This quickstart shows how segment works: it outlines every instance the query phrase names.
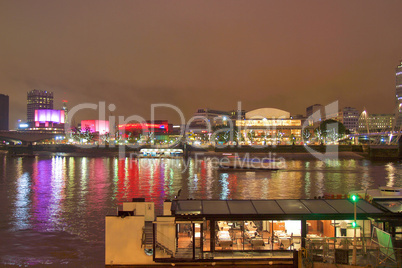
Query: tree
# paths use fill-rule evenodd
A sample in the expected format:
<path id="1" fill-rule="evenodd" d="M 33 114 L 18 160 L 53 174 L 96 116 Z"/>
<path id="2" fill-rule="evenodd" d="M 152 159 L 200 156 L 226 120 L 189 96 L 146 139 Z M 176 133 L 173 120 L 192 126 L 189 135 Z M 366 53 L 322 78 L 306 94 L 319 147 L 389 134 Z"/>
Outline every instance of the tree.
<path id="1" fill-rule="evenodd" d="M 283 133 L 279 131 L 277 131 L 276 135 L 277 143 L 279 143 L 280 144 L 282 140 L 283 136 Z"/>
<path id="2" fill-rule="evenodd" d="M 94 136 L 89 127 L 88 127 L 84 129 L 86 130 L 82 133 L 83 140 L 84 139 L 85 139 L 87 143 L 88 142 L 91 142 L 93 140 Z"/>
<path id="3" fill-rule="evenodd" d="M 212 128 L 213 133 L 212 134 L 212 138 L 216 141 L 227 143 L 227 142 L 232 141 L 238 142 L 240 138 L 241 141 L 242 139 L 237 126 L 234 126 L 231 128 L 225 125 L 217 125 Z"/>
<path id="4" fill-rule="evenodd" d="M 315 137 L 319 140 L 317 141 L 320 141 L 321 145 L 323 141 L 322 142 L 323 138 L 323 133 L 321 129 L 319 128 L 321 127 L 319 127 L 315 129 L 314 132 Z"/>
<path id="5" fill-rule="evenodd" d="M 252 143 L 254 140 L 255 136 L 255 132 L 252 130 L 251 130 L 247 133 L 247 137 Z"/>
<path id="6" fill-rule="evenodd" d="M 291 133 L 290 137 L 290 141 L 293 146 L 295 143 L 296 138 L 293 133 L 292 135 Z"/>
<path id="7" fill-rule="evenodd" d="M 304 129 L 303 132 L 303 140 L 307 140 L 308 141 L 310 139 L 311 135 L 311 133 L 309 129 Z"/>
<path id="8" fill-rule="evenodd" d="M 330 140 L 331 141 L 336 141 L 340 138 L 345 135 L 346 131 L 346 130 L 345 126 L 341 123 L 335 120 L 331 119 L 327 119 L 321 123 L 319 128 L 322 132 L 322 136 L 326 139 Z"/>

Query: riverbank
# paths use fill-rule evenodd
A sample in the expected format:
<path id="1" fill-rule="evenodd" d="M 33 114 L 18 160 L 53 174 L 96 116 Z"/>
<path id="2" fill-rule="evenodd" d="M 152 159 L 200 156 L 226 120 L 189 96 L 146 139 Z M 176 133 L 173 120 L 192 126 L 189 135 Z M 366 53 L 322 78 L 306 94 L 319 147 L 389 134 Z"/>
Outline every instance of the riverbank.
<path id="1" fill-rule="evenodd" d="M 197 158 L 206 157 L 217 157 L 219 158 L 232 155 L 232 156 L 256 158 L 282 158 L 286 160 L 324 160 L 347 159 L 358 159 L 371 158 L 373 150 L 363 150 L 363 146 L 342 145 L 338 146 L 331 145 L 327 146 L 318 145 L 314 146 L 290 145 L 280 145 L 276 146 L 257 147 L 249 146 L 243 146 L 239 147 L 235 146 L 230 147 L 218 148 L 211 147 L 205 148 L 198 148 L 187 145 L 184 154 L 185 157 L 190 156 Z M 11 146 L 0 148 L 3 153 L 8 153 L 13 156 L 50 155 L 73 156 L 82 157 L 86 156 L 91 157 L 111 157 L 115 156 L 136 158 L 140 153 L 140 149 L 145 147 L 141 147 L 135 148 L 128 146 L 123 147 L 119 146 L 112 147 L 106 146 L 85 146 L 63 145 L 36 145 L 32 146 Z M 397 160 L 397 158 L 389 159 L 389 154 L 384 154 L 388 160 Z M 377 148 L 376 154 L 379 155 Z"/>
<path id="2" fill-rule="evenodd" d="M 199 151 L 191 153 L 188 155 L 196 158 L 207 157 L 215 157 L 219 158 L 226 157 L 238 157 L 245 158 L 243 157 L 253 158 L 257 158 L 261 159 L 264 158 L 273 159 L 277 159 L 282 158 L 286 160 L 328 160 L 343 159 L 345 160 L 354 159 L 358 160 L 367 158 L 368 154 L 361 152 L 362 153 L 354 152 L 334 152 L 323 154 L 319 153 L 315 154 L 298 152 L 297 153 L 289 152 L 283 152 L 279 153 L 271 152 L 266 153 L 232 152 L 226 152 L 224 153 L 207 151 L 209 152 L 201 152 Z"/>

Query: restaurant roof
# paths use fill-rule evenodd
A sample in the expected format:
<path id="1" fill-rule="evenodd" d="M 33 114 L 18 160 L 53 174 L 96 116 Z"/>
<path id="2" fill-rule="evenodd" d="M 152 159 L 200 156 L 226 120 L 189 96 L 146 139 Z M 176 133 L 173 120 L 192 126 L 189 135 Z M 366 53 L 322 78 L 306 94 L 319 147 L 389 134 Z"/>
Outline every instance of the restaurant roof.
<path id="1" fill-rule="evenodd" d="M 198 215 L 221 216 L 229 216 L 233 217 L 246 215 L 253 216 L 288 216 L 292 215 L 307 216 L 324 216 L 336 216 L 354 213 L 354 206 L 353 202 L 347 199 L 273 199 L 271 200 L 173 200 L 171 209 L 173 215 Z M 357 201 L 357 213 L 361 215 L 364 214 L 382 214 L 387 212 L 376 207 L 364 200 Z"/>
<path id="2" fill-rule="evenodd" d="M 384 200 L 378 199 L 380 200 L 376 200 L 375 202 L 384 208 L 391 211 L 395 213 L 402 213 L 402 200 Z"/>

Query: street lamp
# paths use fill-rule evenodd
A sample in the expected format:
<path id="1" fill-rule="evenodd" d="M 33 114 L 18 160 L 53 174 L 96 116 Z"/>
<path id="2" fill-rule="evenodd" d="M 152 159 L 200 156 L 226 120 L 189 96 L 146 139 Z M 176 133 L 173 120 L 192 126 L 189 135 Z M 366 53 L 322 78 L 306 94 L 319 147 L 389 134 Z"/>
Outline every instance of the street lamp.
<path id="1" fill-rule="evenodd" d="M 359 198 L 357 194 L 353 194 L 351 197 L 351 200 L 354 204 L 354 220 L 352 224 L 352 226 L 354 230 L 353 250 L 352 259 L 352 265 L 356 265 L 356 231 L 357 225 L 356 218 L 357 202 Z"/>

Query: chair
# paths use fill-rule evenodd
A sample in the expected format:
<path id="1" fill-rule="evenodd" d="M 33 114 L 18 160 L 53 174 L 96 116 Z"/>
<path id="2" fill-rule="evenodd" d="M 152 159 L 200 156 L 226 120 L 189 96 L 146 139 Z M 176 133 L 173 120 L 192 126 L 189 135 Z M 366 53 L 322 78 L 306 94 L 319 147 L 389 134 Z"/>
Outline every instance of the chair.
<path id="1" fill-rule="evenodd" d="M 289 239 L 281 239 L 280 242 L 281 242 L 280 244 L 280 248 L 283 249 L 287 249 L 289 248 L 291 244 L 291 240 Z"/>
<path id="2" fill-rule="evenodd" d="M 294 249 L 293 232 L 292 234 L 291 232 L 290 241 L 290 248 L 293 249 Z"/>

